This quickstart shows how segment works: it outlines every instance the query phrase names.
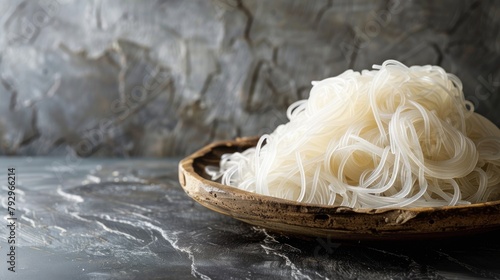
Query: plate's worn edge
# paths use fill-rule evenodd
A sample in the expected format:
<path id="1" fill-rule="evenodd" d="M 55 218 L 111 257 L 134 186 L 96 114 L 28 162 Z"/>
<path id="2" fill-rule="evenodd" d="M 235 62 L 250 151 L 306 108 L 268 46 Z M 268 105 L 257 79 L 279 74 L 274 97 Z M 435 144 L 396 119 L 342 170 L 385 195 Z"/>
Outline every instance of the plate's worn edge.
<path id="1" fill-rule="evenodd" d="M 291 201 L 262 195 L 245 191 L 206 179 L 196 172 L 194 166 L 195 161 L 201 159 L 217 148 L 248 147 L 255 145 L 258 139 L 256 136 L 249 138 L 239 138 L 235 140 L 215 142 L 203 148 L 179 162 L 179 181 L 187 194 L 201 204 L 210 209 L 254 225 L 262 226 L 282 232 L 307 235 L 335 237 L 341 239 L 408 239 L 458 235 L 479 231 L 484 231 L 500 227 L 500 201 L 461 206 L 406 208 L 361 209 L 333 206 L 321 206 Z"/>

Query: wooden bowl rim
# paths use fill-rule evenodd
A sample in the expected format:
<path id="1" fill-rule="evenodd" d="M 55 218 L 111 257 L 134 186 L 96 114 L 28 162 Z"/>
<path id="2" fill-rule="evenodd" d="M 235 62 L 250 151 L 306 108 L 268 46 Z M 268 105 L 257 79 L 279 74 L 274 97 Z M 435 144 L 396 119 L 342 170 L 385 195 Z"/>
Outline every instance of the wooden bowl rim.
<path id="1" fill-rule="evenodd" d="M 463 205 L 451 206 L 429 207 L 411 207 L 407 208 L 401 207 L 371 208 L 353 208 L 345 206 L 321 205 L 294 201 L 260 194 L 239 189 L 235 187 L 226 185 L 210 180 L 204 178 L 194 170 L 193 162 L 197 159 L 202 158 L 208 154 L 216 147 L 236 147 L 244 145 L 247 146 L 255 142 L 260 138 L 256 136 L 254 137 L 240 137 L 233 140 L 217 141 L 205 146 L 189 156 L 181 160 L 179 164 L 179 170 L 186 172 L 204 184 L 225 192 L 248 197 L 248 199 L 271 202 L 285 206 L 290 205 L 290 206 L 312 208 L 320 208 L 325 210 L 325 214 L 355 213 L 362 214 L 379 214 L 393 211 L 404 212 L 410 212 L 415 214 L 422 213 L 440 211 L 451 211 L 500 205 L 500 200 Z M 182 187 L 185 188 L 185 179 L 179 177 Z"/>

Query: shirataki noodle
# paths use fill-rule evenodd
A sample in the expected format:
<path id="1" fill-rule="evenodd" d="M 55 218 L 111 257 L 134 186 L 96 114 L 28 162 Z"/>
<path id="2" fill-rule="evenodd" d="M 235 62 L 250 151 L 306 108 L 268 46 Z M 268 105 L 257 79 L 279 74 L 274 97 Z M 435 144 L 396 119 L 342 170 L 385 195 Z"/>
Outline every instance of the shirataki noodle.
<path id="1" fill-rule="evenodd" d="M 314 204 L 347 206 L 355 208 L 411 207 L 455 205 L 482 202 L 496 198 L 500 192 L 500 130 L 491 122 L 475 112 L 472 104 L 464 98 L 461 81 L 455 75 L 447 73 L 438 66 L 406 66 L 397 61 L 389 60 L 380 65 L 375 65 L 373 70 L 364 70 L 360 72 L 349 70 L 337 76 L 313 83 L 309 99 L 295 102 L 287 109 L 288 123 L 278 126 L 272 134 L 261 136 L 256 147 L 240 153 L 222 155 L 219 167 L 207 167 L 207 173 L 224 184 L 265 195 Z"/>

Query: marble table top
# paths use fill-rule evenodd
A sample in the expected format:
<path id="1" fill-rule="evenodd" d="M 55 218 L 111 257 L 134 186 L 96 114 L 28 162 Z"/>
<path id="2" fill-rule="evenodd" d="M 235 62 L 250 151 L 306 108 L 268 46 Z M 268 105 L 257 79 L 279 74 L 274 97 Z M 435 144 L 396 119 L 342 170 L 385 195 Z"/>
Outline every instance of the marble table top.
<path id="1" fill-rule="evenodd" d="M 184 193 L 177 179 L 177 159 L 80 159 L 68 156 L 59 158 L 22 158 L 0 157 L 0 199 L 1 203 L 0 248 L 0 279 L 243 279 L 483 279 L 500 279 L 500 231 L 448 240 L 401 242 L 342 242 L 326 238 L 284 236 L 255 227 L 211 211 L 197 204 Z M 12 217 L 8 212 L 8 168 L 15 168 L 15 212 Z M 17 218 L 14 232 L 15 272 L 8 271 L 11 246 L 8 242 L 12 232 L 8 225 L 11 217 Z"/>

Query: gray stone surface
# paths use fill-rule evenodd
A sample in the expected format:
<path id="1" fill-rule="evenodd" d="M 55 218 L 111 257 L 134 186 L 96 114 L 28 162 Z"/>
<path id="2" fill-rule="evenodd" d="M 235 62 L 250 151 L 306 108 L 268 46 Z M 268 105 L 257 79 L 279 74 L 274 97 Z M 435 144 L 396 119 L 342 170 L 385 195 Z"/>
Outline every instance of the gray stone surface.
<path id="1" fill-rule="evenodd" d="M 461 279 L 471 280 L 500 279 L 500 229 L 483 234 L 437 240 L 426 240 L 379 242 L 358 241 L 344 242 L 328 237 L 287 236 L 249 225 L 205 208 L 188 197 L 179 184 L 177 176 L 177 161 L 173 159 L 104 159 L 98 158 L 76 159 L 41 157 L 34 158 L 16 157 L 0 157 L 0 182 L 7 182 L 7 168 L 16 168 L 15 241 L 16 273 L 6 270 L 13 265 L 6 262 L 10 249 L 7 238 L 12 230 L 7 227 L 9 215 L 4 207 L 0 227 L 0 279 L 13 280 L 76 280 L 195 279 L 210 280 L 281 279 L 285 280 L 346 279 L 372 280 L 407 279 L 430 279 L 434 280 Z M 7 205 L 7 188 L 3 186 L 0 198 L 2 205 Z"/>
<path id="2" fill-rule="evenodd" d="M 466 95 L 476 104 L 479 111 L 499 125 L 500 57 L 500 2 L 496 1 L 259 1 L 206 0 L 172 1 L 107 1 L 46 0 L 42 1 L 0 1 L 0 154 L 15 155 L 64 155 L 75 153 L 84 156 L 157 156 L 184 155 L 213 140 L 260 134 L 273 130 L 276 125 L 285 121 L 285 109 L 290 103 L 308 96 L 310 81 L 336 75 L 349 68 L 360 70 L 390 58 L 398 59 L 407 64 L 437 64 L 462 78 Z"/>

